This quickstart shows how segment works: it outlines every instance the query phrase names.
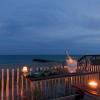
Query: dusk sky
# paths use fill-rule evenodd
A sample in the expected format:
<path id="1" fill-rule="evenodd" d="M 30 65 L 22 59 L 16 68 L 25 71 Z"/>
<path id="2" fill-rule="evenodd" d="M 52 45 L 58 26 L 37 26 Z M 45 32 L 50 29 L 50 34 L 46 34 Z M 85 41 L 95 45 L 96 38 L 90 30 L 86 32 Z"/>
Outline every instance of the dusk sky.
<path id="1" fill-rule="evenodd" d="M 0 55 L 6 55 L 27 54 L 63 54 L 65 53 L 65 49 L 68 48 L 71 54 L 83 54 L 96 53 L 100 54 L 100 0 L 0 0 Z"/>

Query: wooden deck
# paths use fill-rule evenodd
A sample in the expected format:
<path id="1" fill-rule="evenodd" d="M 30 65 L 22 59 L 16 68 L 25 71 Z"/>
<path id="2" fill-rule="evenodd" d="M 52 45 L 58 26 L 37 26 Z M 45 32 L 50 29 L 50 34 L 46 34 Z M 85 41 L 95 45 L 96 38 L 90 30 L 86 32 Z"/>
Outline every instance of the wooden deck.
<path id="1" fill-rule="evenodd" d="M 82 72 L 84 73 L 78 72 L 79 73 L 68 74 L 58 75 L 50 76 L 35 78 L 24 78 L 20 71 L 20 69 L 14 70 L 16 69 L 1 69 L 0 78 L 0 85 L 1 83 L 0 93 L 1 97 L 0 98 L 2 100 L 34 100 L 32 99 L 36 100 L 36 98 L 42 97 L 46 98 L 46 100 L 61 98 L 67 97 L 71 95 L 75 94 L 75 93 L 72 88 L 72 85 L 76 85 L 87 84 L 89 80 L 95 79 L 100 81 L 100 66 L 89 66 L 92 70 L 87 71 L 89 72 Z M 45 100 L 44 98 L 43 100 Z"/>

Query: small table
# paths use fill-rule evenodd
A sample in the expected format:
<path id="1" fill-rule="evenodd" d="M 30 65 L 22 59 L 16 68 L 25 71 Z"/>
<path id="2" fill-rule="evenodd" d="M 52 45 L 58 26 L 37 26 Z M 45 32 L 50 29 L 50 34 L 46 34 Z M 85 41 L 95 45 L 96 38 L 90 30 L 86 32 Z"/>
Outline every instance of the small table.
<path id="1" fill-rule="evenodd" d="M 95 100 L 100 100 L 100 87 L 94 88 L 84 85 L 72 85 L 72 87 L 83 92 L 85 92 L 91 95 L 94 99 Z"/>

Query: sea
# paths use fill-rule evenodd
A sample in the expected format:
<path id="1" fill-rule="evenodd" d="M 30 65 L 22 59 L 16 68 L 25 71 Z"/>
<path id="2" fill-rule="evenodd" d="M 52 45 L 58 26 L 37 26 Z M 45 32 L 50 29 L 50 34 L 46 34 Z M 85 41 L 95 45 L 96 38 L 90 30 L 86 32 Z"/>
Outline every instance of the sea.
<path id="1" fill-rule="evenodd" d="M 65 61 L 66 61 L 67 56 L 65 55 L 0 55 L 0 67 L 7 67 L 5 66 L 9 67 L 10 65 L 10 68 L 12 64 L 12 66 L 21 65 L 19 66 L 27 65 L 31 65 L 35 63 L 33 60 L 36 59 L 41 59 L 48 60 L 56 62 L 61 62 L 61 63 Z M 82 55 L 71 55 L 71 57 L 75 59 L 79 59 Z"/>

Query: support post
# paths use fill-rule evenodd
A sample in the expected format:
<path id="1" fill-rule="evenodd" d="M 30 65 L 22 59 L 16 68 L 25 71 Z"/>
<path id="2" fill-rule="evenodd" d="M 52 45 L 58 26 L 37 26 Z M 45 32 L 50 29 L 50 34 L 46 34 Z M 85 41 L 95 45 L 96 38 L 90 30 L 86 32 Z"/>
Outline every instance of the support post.
<path id="1" fill-rule="evenodd" d="M 14 69 L 12 69 L 12 100 L 14 100 Z"/>
<path id="2" fill-rule="evenodd" d="M 9 69 L 7 69 L 7 74 L 6 87 L 6 96 L 7 100 L 9 100 Z"/>
<path id="3" fill-rule="evenodd" d="M 17 69 L 17 96 L 19 96 L 19 69 Z"/>
<path id="4" fill-rule="evenodd" d="M 1 74 L 2 72 L 2 76 L 1 87 L 1 100 L 4 100 L 4 69 L 0 70 L 2 71 Z"/>

